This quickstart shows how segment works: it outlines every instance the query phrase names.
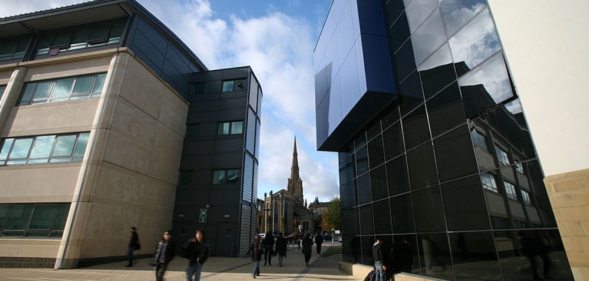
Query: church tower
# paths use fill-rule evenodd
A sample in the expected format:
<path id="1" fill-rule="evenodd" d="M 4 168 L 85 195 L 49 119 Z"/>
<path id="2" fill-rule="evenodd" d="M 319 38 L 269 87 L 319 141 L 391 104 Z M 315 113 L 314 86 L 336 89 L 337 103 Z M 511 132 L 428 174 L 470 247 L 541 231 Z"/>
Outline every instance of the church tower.
<path id="1" fill-rule="evenodd" d="M 296 140 L 295 136 L 294 143 L 293 156 L 291 168 L 291 175 L 288 180 L 288 184 L 287 191 L 291 194 L 298 204 L 303 204 L 303 188 L 302 181 L 299 174 L 298 158 Z"/>

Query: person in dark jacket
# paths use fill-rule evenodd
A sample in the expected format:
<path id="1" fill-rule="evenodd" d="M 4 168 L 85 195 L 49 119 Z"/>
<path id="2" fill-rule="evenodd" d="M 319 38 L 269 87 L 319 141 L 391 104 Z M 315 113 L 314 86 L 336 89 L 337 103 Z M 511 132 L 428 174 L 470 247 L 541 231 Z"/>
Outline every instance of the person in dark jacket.
<path id="1" fill-rule="evenodd" d="M 265 263 L 264 261 L 264 266 L 269 265 L 271 265 L 271 259 L 273 254 L 274 248 L 274 244 L 275 242 L 274 237 L 271 232 L 267 232 L 264 239 L 263 238 L 264 255 Z"/>
<path id="2" fill-rule="evenodd" d="M 186 271 L 187 277 L 187 281 L 200 281 L 201 272 L 204 264 L 208 258 L 209 254 L 209 248 L 208 244 L 204 239 L 204 232 L 201 230 L 197 230 L 195 234 L 195 238 L 191 239 L 184 245 L 183 249 L 185 252 L 185 254 L 189 261 L 188 267 Z"/>
<path id="3" fill-rule="evenodd" d="M 276 246 L 275 246 L 277 254 L 278 254 L 279 262 L 279 266 L 281 266 L 283 265 L 283 261 L 286 256 L 287 248 L 287 240 L 280 232 L 279 236 L 276 241 Z"/>
<path id="4" fill-rule="evenodd" d="M 263 250 L 262 241 L 261 237 L 257 234 L 256 234 L 250 246 L 250 252 L 252 257 L 252 261 L 254 262 L 252 273 L 254 280 L 256 276 L 260 276 L 260 267 L 259 269 L 261 259 L 262 257 Z"/>
<path id="5" fill-rule="evenodd" d="M 309 266 L 309 261 L 311 257 L 312 253 L 312 248 L 313 242 L 309 234 L 306 234 L 302 241 L 302 253 L 304 254 L 305 264 L 307 266 Z"/>
<path id="6" fill-rule="evenodd" d="M 382 240 L 381 238 L 377 238 L 376 241 L 373 246 L 372 256 L 374 264 L 375 276 L 374 280 L 377 281 L 385 281 L 385 272 L 387 268 L 384 264 L 385 258 L 383 249 Z"/>
<path id="7" fill-rule="evenodd" d="M 131 237 L 128 246 L 128 252 L 127 250 L 128 258 L 128 263 L 125 267 L 132 267 L 134 258 L 133 255 L 135 250 L 140 250 L 140 246 L 139 237 L 136 231 L 136 227 L 131 227 Z"/>
<path id="8" fill-rule="evenodd" d="M 324 242 L 323 237 L 321 233 L 318 233 L 315 237 L 316 250 L 318 255 L 322 254 L 321 253 L 321 244 Z"/>
<path id="9" fill-rule="evenodd" d="M 167 231 L 163 233 L 162 240 L 158 242 L 155 253 L 154 258 L 156 281 L 164 281 L 163 277 L 170 261 L 174 258 L 175 254 L 175 246 L 172 240 L 171 231 Z"/>

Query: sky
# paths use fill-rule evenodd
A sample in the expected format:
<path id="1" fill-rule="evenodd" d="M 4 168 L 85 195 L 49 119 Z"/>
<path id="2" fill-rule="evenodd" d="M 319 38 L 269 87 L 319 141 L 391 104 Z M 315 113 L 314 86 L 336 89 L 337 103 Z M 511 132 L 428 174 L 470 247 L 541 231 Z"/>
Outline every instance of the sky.
<path id="1" fill-rule="evenodd" d="M 337 154 L 332 152 L 317 152 L 316 147 L 314 91 L 313 50 L 332 0 L 165 0 L 137 0 L 168 27 L 211 69 L 250 65 L 260 81 L 264 95 L 262 109 L 258 187 L 258 198 L 262 198 L 264 193 L 286 188 L 292 160 L 293 141 L 296 135 L 300 171 L 306 200 L 313 201 L 316 196 L 322 201 L 327 201 L 339 195 Z M 15 15 L 84 2 L 80 0 L 0 0 L 0 17 Z"/>

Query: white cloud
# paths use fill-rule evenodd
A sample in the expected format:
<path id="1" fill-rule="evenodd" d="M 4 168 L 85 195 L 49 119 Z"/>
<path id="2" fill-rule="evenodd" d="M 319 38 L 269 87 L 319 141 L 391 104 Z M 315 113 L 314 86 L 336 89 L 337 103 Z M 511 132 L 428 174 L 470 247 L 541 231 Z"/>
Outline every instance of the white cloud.
<path id="1" fill-rule="evenodd" d="M 5 17 L 17 15 L 55 8 L 85 2 L 87 1 L 82 0 L 54 0 L 50 1 L 28 0 L 0 0 L 0 6 L 3 9 L 0 9 L 0 17 Z"/>

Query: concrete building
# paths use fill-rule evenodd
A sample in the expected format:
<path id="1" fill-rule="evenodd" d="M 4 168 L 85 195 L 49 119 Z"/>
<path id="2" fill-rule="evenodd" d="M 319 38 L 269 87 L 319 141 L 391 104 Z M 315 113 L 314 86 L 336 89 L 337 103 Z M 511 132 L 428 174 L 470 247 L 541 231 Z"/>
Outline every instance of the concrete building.
<path id="1" fill-rule="evenodd" d="M 579 49 L 585 37 L 583 12 L 587 12 L 587 4 L 573 1 L 562 4 L 540 5 L 526 1 L 514 5 L 502 1 L 408 0 L 343 0 L 333 2 L 314 52 L 315 62 L 317 137 L 319 150 L 338 152 L 342 206 L 344 258 L 353 261 L 353 250 L 360 249 L 361 263 L 370 263 L 371 248 L 375 237 L 379 236 L 396 249 L 397 259 L 403 261 L 403 271 L 449 280 L 533 280 L 550 277 L 556 280 L 573 280 L 569 257 L 577 280 L 583 280 L 586 269 L 586 233 L 580 228 L 586 221 L 585 183 L 587 162 L 582 144 L 588 141 L 568 113 L 572 112 L 586 120 L 586 111 L 579 108 L 587 98 L 570 89 L 563 100 L 547 97 L 555 92 L 551 76 L 573 88 L 573 80 L 586 72 L 587 54 Z M 546 65 L 546 56 L 560 62 L 560 48 L 571 50 L 562 56 L 573 70 L 556 73 Z M 567 20 L 570 10 L 574 10 L 575 25 L 569 29 Z M 545 30 L 559 40 L 545 44 Z M 564 142 L 573 144 L 564 151 L 559 148 Z M 546 116 L 545 109 L 560 117 Z M 350 245 L 356 235 L 359 245 Z M 556 126 L 546 127 L 546 119 Z"/>
<path id="2" fill-rule="evenodd" d="M 208 72 L 206 66 L 163 24 L 134 0 L 100 0 L 55 9 L 3 18 L 0 22 L 0 83 L 2 92 L 0 104 L 0 263 L 6 266 L 45 266 L 67 268 L 93 262 L 124 258 L 132 225 L 137 227 L 143 248 L 137 254 L 149 255 L 164 230 L 172 228 L 173 218 L 179 229 L 195 223 L 203 204 L 208 204 L 208 219 L 201 226 L 213 234 L 209 238 L 216 255 L 236 255 L 244 251 L 243 241 L 251 240 L 255 216 L 256 155 L 259 126 L 258 112 L 262 94 L 261 89 L 249 67 Z M 229 249 L 217 247 L 217 234 L 228 228 L 233 232 Z M 206 188 L 218 183 L 221 189 L 233 188 L 230 197 L 221 197 Z M 207 164 L 203 163 L 202 154 L 192 143 L 206 141 Z M 190 186 L 203 192 L 197 194 L 184 189 L 188 177 L 193 177 Z M 205 93 L 216 96 L 205 98 L 198 95 L 203 84 Z"/>

